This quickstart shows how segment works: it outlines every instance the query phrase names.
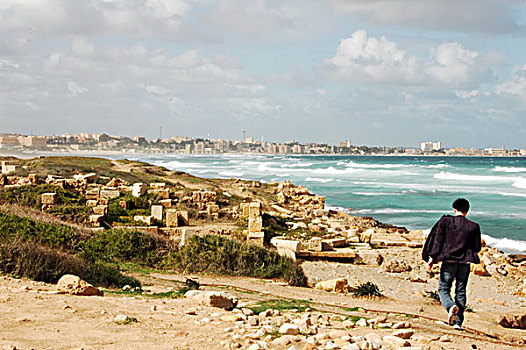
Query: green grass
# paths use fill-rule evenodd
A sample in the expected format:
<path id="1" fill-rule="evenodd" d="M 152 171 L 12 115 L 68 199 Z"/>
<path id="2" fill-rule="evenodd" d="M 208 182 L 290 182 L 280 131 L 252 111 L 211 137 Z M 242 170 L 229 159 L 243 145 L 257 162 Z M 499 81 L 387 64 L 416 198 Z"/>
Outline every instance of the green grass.
<path id="1" fill-rule="evenodd" d="M 350 308 L 342 307 L 341 309 L 347 312 L 357 312 L 361 310 L 361 308 L 360 307 L 356 307 Z"/>
<path id="2" fill-rule="evenodd" d="M 354 324 L 355 323 L 361 319 L 363 318 L 367 320 L 367 318 L 359 316 L 347 316 L 347 319 L 351 320 Z"/>
<path id="3" fill-rule="evenodd" d="M 273 300 L 263 301 L 251 306 L 246 307 L 254 312 L 254 314 L 258 314 L 268 309 L 279 310 L 290 310 L 295 309 L 303 313 L 307 308 L 314 310 L 316 310 L 312 307 L 310 302 L 303 300 L 297 300 L 291 299 L 293 300 Z"/>
<path id="4" fill-rule="evenodd" d="M 440 298 L 439 294 L 435 291 L 425 291 L 425 296 L 428 298 L 433 300 L 437 302 L 440 302 Z"/>

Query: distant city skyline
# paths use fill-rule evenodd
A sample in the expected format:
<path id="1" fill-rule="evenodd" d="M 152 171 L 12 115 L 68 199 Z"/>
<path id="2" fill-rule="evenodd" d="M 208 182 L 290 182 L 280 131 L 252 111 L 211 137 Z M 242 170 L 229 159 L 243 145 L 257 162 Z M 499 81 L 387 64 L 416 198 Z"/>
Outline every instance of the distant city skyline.
<path id="1" fill-rule="evenodd" d="M 445 147 L 483 148 L 488 147 L 526 148 L 526 2 L 510 0 L 443 0 L 356 1 L 336 0 L 258 0 L 249 2 L 237 0 L 94 0 L 90 1 L 46 0 L 36 1 L 4 0 L 0 5 L 0 132 L 43 135 L 86 132 L 119 135 L 143 135 L 151 139 L 172 135 L 233 140 L 246 136 L 259 140 L 338 143 L 351 138 L 352 144 L 419 148 L 421 142 L 437 140 Z"/>

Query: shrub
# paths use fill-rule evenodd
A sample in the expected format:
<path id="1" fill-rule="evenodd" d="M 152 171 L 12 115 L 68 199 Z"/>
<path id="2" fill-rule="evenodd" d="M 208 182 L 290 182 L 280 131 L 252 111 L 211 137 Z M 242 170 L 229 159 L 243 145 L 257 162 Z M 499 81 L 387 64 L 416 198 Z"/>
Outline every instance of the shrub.
<path id="1" fill-rule="evenodd" d="M 355 287 L 353 291 L 353 295 L 358 297 L 365 296 L 383 296 L 378 286 L 372 282 L 368 281 L 368 282 L 360 284 L 356 287 Z"/>
<path id="2" fill-rule="evenodd" d="M 83 254 L 87 257 L 94 259 L 101 259 L 110 262 L 123 261 L 136 263 L 152 267 L 158 264 L 167 253 L 170 248 L 170 242 L 162 237 L 131 230 L 119 229 L 111 229 L 99 233 L 91 237 L 83 243 Z"/>
<path id="3" fill-rule="evenodd" d="M 33 242 L 24 242 L 19 240 L 15 240 L 10 242 L 4 242 L 0 244 L 0 271 L 4 273 L 50 283 L 56 283 L 60 277 L 66 274 L 72 274 L 78 276 L 92 284 L 97 285 L 110 287 L 111 286 L 121 287 L 127 284 L 134 286 L 139 286 L 140 284 L 136 279 L 122 275 L 119 271 L 110 265 L 97 262 L 90 262 L 67 253 Z"/>
<path id="4" fill-rule="evenodd" d="M 203 237 L 195 236 L 191 237 L 186 245 L 169 253 L 160 266 L 167 268 L 172 268 L 190 273 L 205 272 L 223 275 L 232 275 L 265 278 L 282 278 L 292 285 L 299 286 L 305 286 L 306 278 L 301 267 L 289 258 L 280 256 L 277 252 L 244 243 L 239 243 L 229 239 L 217 236 L 207 235 Z"/>

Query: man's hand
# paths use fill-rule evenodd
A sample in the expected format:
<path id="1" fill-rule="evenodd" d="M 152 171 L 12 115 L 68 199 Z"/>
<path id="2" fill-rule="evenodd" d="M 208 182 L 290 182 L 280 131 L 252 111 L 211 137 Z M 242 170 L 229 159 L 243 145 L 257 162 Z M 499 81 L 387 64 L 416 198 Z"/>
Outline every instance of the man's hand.
<path id="1" fill-rule="evenodd" d="M 431 257 L 428 262 L 426 264 L 426 270 L 429 272 L 431 272 L 431 270 L 433 266 L 433 261 Z"/>

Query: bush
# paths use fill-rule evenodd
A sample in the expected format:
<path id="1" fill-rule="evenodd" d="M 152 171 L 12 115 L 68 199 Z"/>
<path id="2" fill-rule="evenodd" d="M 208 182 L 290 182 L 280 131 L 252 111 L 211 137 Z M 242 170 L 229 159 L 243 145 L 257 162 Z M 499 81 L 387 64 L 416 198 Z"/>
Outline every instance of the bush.
<path id="1" fill-rule="evenodd" d="M 56 283 L 60 277 L 66 274 L 71 274 L 76 275 L 89 282 L 95 285 L 110 287 L 110 286 L 121 287 L 127 284 L 134 286 L 139 286 L 140 284 L 136 279 L 122 275 L 119 271 L 110 265 L 97 262 L 90 262 L 67 253 L 33 242 L 24 242 L 19 240 L 15 240 L 11 242 L 5 242 L 0 244 L 0 271 L 4 273 L 50 283 Z"/>
<path id="2" fill-rule="evenodd" d="M 281 256 L 276 252 L 245 243 L 239 243 L 226 238 L 211 235 L 207 235 L 203 237 L 193 236 L 185 246 L 168 253 L 161 266 L 165 268 L 172 268 L 189 273 L 206 272 L 222 275 L 232 275 L 265 278 L 280 278 L 295 286 L 305 286 L 306 278 L 301 267 L 289 258 Z"/>
<path id="3" fill-rule="evenodd" d="M 162 237 L 136 231 L 121 229 L 111 229 L 99 233 L 91 237 L 83 243 L 83 254 L 87 257 L 94 259 L 100 259 L 110 262 L 122 261 L 131 262 L 152 267 L 156 266 L 163 258 L 167 253 L 170 248 L 170 242 Z"/>
<path id="4" fill-rule="evenodd" d="M 353 293 L 354 296 L 359 296 L 357 297 L 366 296 L 383 296 L 378 286 L 375 284 L 369 281 L 370 282 L 363 283 L 354 288 Z"/>
<path id="5" fill-rule="evenodd" d="M 82 238 L 80 234 L 70 226 L 40 221 L 36 221 L 30 218 L 17 216 L 17 215 L 0 212 L 0 241 L 8 241 L 19 238 L 25 241 L 32 241 L 41 243 L 51 247 L 60 247 L 67 250 L 77 250 Z"/>

